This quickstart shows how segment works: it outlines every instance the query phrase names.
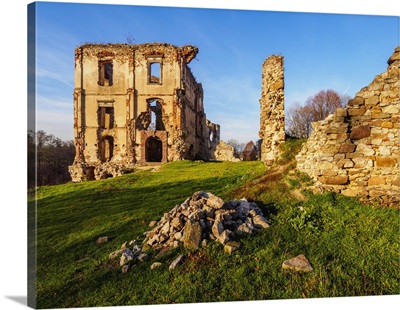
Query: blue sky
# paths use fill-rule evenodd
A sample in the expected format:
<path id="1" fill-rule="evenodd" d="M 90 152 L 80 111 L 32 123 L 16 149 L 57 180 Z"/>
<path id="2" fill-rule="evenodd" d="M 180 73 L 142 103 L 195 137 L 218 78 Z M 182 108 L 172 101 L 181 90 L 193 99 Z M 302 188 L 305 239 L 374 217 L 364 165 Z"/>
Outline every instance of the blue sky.
<path id="1" fill-rule="evenodd" d="M 135 38 L 135 43 L 165 42 L 177 45 L 191 44 L 199 47 L 199 55 L 189 64 L 194 75 L 203 86 L 205 110 L 208 119 L 221 125 L 221 136 L 223 140 L 236 139 L 242 142 L 258 140 L 259 120 L 259 101 L 261 93 L 261 64 L 271 54 L 282 54 L 285 59 L 285 108 L 289 107 L 296 102 L 304 103 L 307 98 L 324 89 L 332 89 L 351 97 L 363 87 L 369 84 L 375 76 L 386 70 L 386 61 L 399 43 L 399 17 L 349 14 L 307 13 L 249 10 L 161 7 L 149 6 L 37 2 L 37 71 L 37 127 L 64 140 L 73 139 L 73 92 L 74 48 L 85 43 L 126 43 L 129 33 Z"/>

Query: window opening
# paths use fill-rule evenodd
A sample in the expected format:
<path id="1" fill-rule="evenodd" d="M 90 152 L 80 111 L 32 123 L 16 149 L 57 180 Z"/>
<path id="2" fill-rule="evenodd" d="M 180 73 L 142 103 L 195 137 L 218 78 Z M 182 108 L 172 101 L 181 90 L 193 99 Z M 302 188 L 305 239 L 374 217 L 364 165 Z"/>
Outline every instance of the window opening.
<path id="1" fill-rule="evenodd" d="M 111 129 L 113 128 L 114 120 L 114 108 L 110 107 L 100 107 L 99 110 L 99 124 L 101 128 L 106 129 Z"/>
<path id="2" fill-rule="evenodd" d="M 162 105 L 160 101 L 156 100 L 153 100 L 148 102 L 148 108 L 150 116 L 150 124 L 147 130 L 165 130 L 165 128 L 162 117 Z"/>
<path id="3" fill-rule="evenodd" d="M 157 84 L 161 83 L 161 62 L 150 62 L 149 65 L 148 79 L 149 83 L 157 83 Z"/>
<path id="4" fill-rule="evenodd" d="M 99 79 L 98 84 L 101 86 L 112 86 L 113 84 L 113 65 L 112 61 L 100 61 L 99 64 Z"/>

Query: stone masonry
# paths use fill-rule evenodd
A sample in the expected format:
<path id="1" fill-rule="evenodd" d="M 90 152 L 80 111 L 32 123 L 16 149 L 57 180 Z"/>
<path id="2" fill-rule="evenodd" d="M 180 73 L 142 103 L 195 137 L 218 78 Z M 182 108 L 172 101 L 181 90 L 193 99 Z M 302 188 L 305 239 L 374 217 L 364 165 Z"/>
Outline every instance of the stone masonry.
<path id="1" fill-rule="evenodd" d="M 271 166 L 280 155 L 279 144 L 284 143 L 285 139 L 284 108 L 284 68 L 283 66 L 284 60 L 283 56 L 278 56 L 272 55 L 265 60 L 262 66 L 262 90 L 260 102 L 260 127 L 259 136 L 262 140 L 261 145 L 261 159 L 267 166 Z"/>
<path id="2" fill-rule="evenodd" d="M 377 200 L 386 204 L 399 203 L 400 168 L 399 163 L 399 128 L 400 90 L 399 83 L 400 47 L 397 47 L 388 61 L 388 67 L 387 71 L 377 76 L 368 86 L 363 88 L 350 100 L 345 108 L 338 109 L 324 120 L 312 124 L 313 132 L 296 158 L 298 169 L 312 177 L 320 189 L 334 191 L 349 196 L 357 196 L 367 199 Z"/>
<path id="3" fill-rule="evenodd" d="M 219 125 L 211 123 L 206 117 L 204 110 L 202 85 L 196 81 L 188 65 L 197 56 L 198 48 L 190 45 L 179 47 L 164 43 L 153 43 L 149 44 L 86 44 L 75 48 L 74 135 L 76 154 L 74 162 L 69 168 L 73 182 L 82 181 L 86 179 L 100 179 L 120 175 L 133 168 L 137 164 L 145 164 L 151 162 L 163 162 L 187 159 L 210 159 L 219 141 Z"/>

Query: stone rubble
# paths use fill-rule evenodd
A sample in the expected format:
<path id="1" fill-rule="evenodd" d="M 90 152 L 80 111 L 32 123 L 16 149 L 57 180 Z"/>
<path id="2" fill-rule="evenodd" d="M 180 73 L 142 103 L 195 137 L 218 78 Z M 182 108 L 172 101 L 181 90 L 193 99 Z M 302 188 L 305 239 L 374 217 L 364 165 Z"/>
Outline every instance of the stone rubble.
<path id="1" fill-rule="evenodd" d="M 179 255 L 170 265 L 169 268 L 169 270 L 173 270 L 174 269 L 183 262 L 183 255 Z"/>
<path id="2" fill-rule="evenodd" d="M 313 269 L 310 263 L 306 257 L 302 254 L 300 254 L 300 255 L 284 261 L 282 265 L 282 269 L 288 269 L 296 271 L 306 272 L 310 272 L 314 270 Z"/>
<path id="3" fill-rule="evenodd" d="M 161 250 L 154 258 L 161 256 L 171 249 L 182 245 L 189 250 L 195 250 L 201 247 L 206 247 L 209 242 L 216 241 L 224 245 L 223 251 L 230 255 L 241 247 L 238 237 L 244 234 L 250 234 L 256 231 L 270 227 L 260 208 L 254 202 L 250 202 L 245 199 L 224 202 L 222 199 L 208 192 L 198 191 L 188 198 L 180 205 L 176 206 L 162 217 L 158 222 L 151 221 L 149 226 L 154 227 L 151 231 L 145 232 L 146 237 L 141 246 L 136 240 L 123 243 L 119 249 L 109 254 L 109 259 L 115 260 L 119 259 L 119 263 L 122 273 L 127 273 L 138 263 L 149 259 L 149 255 L 144 252 L 150 249 Z M 302 254 L 282 262 L 282 269 L 290 269 L 296 271 L 309 272 L 314 271 L 307 258 Z M 185 257 L 181 254 L 173 260 L 168 269 L 172 270 L 178 267 L 183 261 Z M 149 268 L 153 270 L 162 266 L 162 262 L 153 262 Z"/>
<path id="4" fill-rule="evenodd" d="M 146 251 L 150 249 L 161 251 L 155 257 L 179 246 L 192 250 L 207 246 L 209 241 L 216 241 L 224 245 L 224 252 L 230 254 L 239 249 L 241 245 L 237 238 L 245 234 L 250 234 L 258 230 L 264 229 L 270 226 L 267 220 L 256 203 L 248 201 L 244 198 L 240 200 L 225 201 L 209 192 L 199 191 L 187 198 L 182 204 L 176 206 L 162 217 L 158 222 L 152 220 L 148 226 L 155 228 L 144 233 L 146 237 L 140 246 L 136 240 L 123 243 L 119 249 L 109 254 L 109 259 L 118 260 L 123 273 L 127 273 L 136 264 L 150 258 Z M 168 269 L 172 270 L 182 263 L 184 256 L 180 254 L 170 265 Z M 154 262 L 150 268 L 154 269 L 161 266 L 161 262 Z"/>
<path id="5" fill-rule="evenodd" d="M 214 240 L 224 245 L 231 241 L 237 241 L 238 237 L 244 234 L 250 234 L 254 231 L 261 229 L 268 228 L 269 224 L 259 207 L 253 202 L 249 202 L 245 199 L 229 201 L 225 202 L 220 198 L 210 193 L 199 191 L 190 196 L 181 204 L 175 206 L 172 210 L 165 214 L 152 230 L 145 232 L 146 237 L 143 243 L 143 249 L 171 249 L 183 245 L 185 248 L 194 250 L 198 248 L 209 240 Z"/>

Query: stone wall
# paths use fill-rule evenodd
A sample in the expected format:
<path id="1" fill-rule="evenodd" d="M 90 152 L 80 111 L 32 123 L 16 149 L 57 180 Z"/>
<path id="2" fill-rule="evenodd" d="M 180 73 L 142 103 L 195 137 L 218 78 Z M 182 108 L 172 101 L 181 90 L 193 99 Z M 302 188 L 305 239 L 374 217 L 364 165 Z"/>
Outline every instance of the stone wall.
<path id="1" fill-rule="evenodd" d="M 207 120 L 204 109 L 202 84 L 196 81 L 188 65 L 197 55 L 199 48 L 189 45 L 179 47 L 165 43 L 150 43 L 146 44 L 86 44 L 75 48 L 74 93 L 74 139 L 76 151 L 74 162 L 69 168 L 72 180 L 78 182 L 87 179 L 97 179 L 120 175 L 134 168 L 135 164 L 145 164 L 151 162 L 163 162 L 187 159 L 199 159 L 208 160 L 214 155 L 211 151 L 218 144 L 220 127 Z"/>
<path id="2" fill-rule="evenodd" d="M 340 108 L 324 120 L 313 123 L 313 133 L 297 156 L 297 168 L 313 178 L 316 186 L 324 190 L 331 190 L 349 196 L 357 196 L 367 199 L 377 200 L 387 204 L 399 202 L 400 169 L 399 164 L 399 122 L 400 94 L 399 83 L 400 47 L 397 47 L 388 61 L 388 67 L 387 71 L 377 76 L 368 86 L 363 88 L 350 100 L 345 108 Z"/>
<path id="3" fill-rule="evenodd" d="M 284 108 L 284 81 L 283 56 L 278 56 L 272 55 L 265 60 L 262 66 L 262 92 L 260 102 L 260 127 L 259 136 L 262 140 L 261 145 L 261 159 L 268 167 L 274 164 L 275 160 L 279 158 L 280 152 L 278 146 L 285 141 Z"/>
<path id="4" fill-rule="evenodd" d="M 214 154 L 215 160 L 222 161 L 231 161 L 236 162 L 240 161 L 240 159 L 235 157 L 234 154 L 234 147 L 228 144 L 223 141 L 220 141 L 218 145 L 216 147 Z"/>

